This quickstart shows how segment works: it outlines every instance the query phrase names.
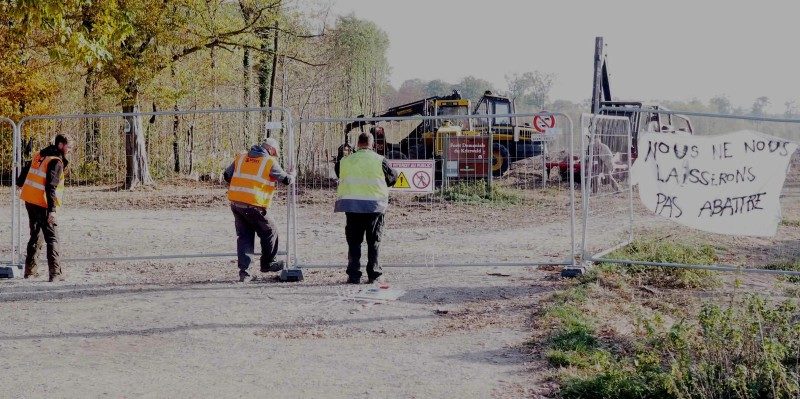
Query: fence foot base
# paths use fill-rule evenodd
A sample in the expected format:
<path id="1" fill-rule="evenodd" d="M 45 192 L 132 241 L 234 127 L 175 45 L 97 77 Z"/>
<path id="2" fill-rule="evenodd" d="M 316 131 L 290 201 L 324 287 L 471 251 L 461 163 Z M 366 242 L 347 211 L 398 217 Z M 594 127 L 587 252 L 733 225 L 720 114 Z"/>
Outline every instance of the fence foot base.
<path id="1" fill-rule="evenodd" d="M 292 269 L 285 269 L 281 270 L 279 276 L 279 280 L 285 282 L 290 282 L 301 281 L 304 279 L 302 269 L 296 268 Z"/>
<path id="2" fill-rule="evenodd" d="M 585 267 L 581 266 L 579 267 L 570 267 L 564 268 L 561 272 L 561 277 L 570 278 L 580 277 L 581 276 L 586 273 L 587 269 Z"/>
<path id="3" fill-rule="evenodd" d="M 23 277 L 23 267 L 21 264 L 17 265 L 13 264 L 0 264 L 0 279 L 4 279 L 21 278 Z"/>

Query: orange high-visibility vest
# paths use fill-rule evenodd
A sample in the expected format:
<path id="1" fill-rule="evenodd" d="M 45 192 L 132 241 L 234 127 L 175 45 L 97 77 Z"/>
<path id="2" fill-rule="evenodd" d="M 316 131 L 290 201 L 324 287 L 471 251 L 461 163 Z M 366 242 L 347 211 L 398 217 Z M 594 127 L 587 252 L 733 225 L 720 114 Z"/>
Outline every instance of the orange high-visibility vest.
<path id="1" fill-rule="evenodd" d="M 36 205 L 44 208 L 48 207 L 46 192 L 45 188 L 47 168 L 51 160 L 62 162 L 61 158 L 54 156 L 49 156 L 43 157 L 38 152 L 33 159 L 20 194 L 20 198 L 27 203 Z M 64 175 L 63 168 L 59 179 L 59 183 L 56 189 L 56 194 L 54 201 L 56 207 L 61 207 L 64 188 Z"/>
<path id="2" fill-rule="evenodd" d="M 234 169 L 230 184 L 228 191 L 228 199 L 230 200 L 266 208 L 270 206 L 273 195 L 277 185 L 277 180 L 270 176 L 270 172 L 274 161 L 273 157 L 266 155 L 262 157 L 251 157 L 246 153 L 241 153 L 234 159 Z"/>

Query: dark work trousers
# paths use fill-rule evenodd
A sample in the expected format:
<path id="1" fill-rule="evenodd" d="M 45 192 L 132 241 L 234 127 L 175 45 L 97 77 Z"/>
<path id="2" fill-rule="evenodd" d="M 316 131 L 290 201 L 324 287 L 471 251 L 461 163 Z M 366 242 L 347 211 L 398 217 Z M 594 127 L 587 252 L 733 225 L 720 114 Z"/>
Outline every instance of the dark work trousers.
<path id="1" fill-rule="evenodd" d="M 381 239 L 384 222 L 384 213 L 356 213 L 346 212 L 346 225 L 345 232 L 348 245 L 348 264 L 346 272 L 351 278 L 360 278 L 362 274 L 360 270 L 361 247 L 365 234 L 368 248 L 368 260 L 366 269 L 368 278 L 373 279 L 379 277 L 382 273 L 382 269 L 379 264 L 379 247 Z"/>
<path id="2" fill-rule="evenodd" d="M 30 238 L 27 245 L 27 249 L 24 276 L 33 276 L 37 275 L 37 263 L 36 258 L 38 250 L 41 248 L 40 239 L 40 234 L 44 236 L 44 240 L 47 247 L 47 258 L 50 278 L 61 275 L 62 271 L 59 262 L 59 246 L 57 230 L 57 223 L 52 224 L 48 223 L 48 216 L 47 209 L 36 205 L 26 203 L 25 205 L 29 219 L 30 233 Z"/>
<path id="3" fill-rule="evenodd" d="M 267 213 L 266 209 L 237 203 L 230 205 L 235 219 L 235 226 L 237 237 L 237 248 L 238 266 L 241 271 L 247 271 L 251 261 L 251 256 L 254 252 L 254 238 L 257 233 L 261 244 L 261 256 L 260 263 L 262 267 L 268 267 L 272 263 L 276 256 L 278 251 L 278 236 L 274 221 L 271 218 Z"/>

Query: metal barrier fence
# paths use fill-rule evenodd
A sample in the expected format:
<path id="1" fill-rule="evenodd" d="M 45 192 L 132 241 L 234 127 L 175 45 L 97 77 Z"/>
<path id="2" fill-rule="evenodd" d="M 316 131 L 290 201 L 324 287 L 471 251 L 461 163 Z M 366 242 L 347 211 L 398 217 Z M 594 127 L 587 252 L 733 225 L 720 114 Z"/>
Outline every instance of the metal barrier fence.
<path id="1" fill-rule="evenodd" d="M 69 134 L 74 140 L 66 181 L 65 206 L 58 218 L 67 228 L 60 228 L 63 262 L 100 262 L 198 258 L 235 257 L 235 234 L 229 211 L 220 211 L 219 206 L 227 206 L 226 187 L 220 176 L 237 153 L 248 150 L 250 145 L 257 144 L 266 136 L 274 137 L 282 144 L 281 162 L 288 172 L 295 169 L 291 112 L 281 108 L 249 108 L 83 115 L 33 116 L 22 118 L 17 129 L 19 138 L 14 139 L 12 176 L 17 176 L 23 160 L 31 157 L 24 150 L 26 146 L 37 152 L 50 143 L 56 134 Z M 281 255 L 286 255 L 288 264 L 292 264 L 293 208 L 293 187 L 276 192 L 273 209 L 286 209 L 286 213 L 272 212 L 279 225 L 286 225 Z M 11 207 L 16 223 L 12 228 L 12 261 L 18 264 L 23 261 L 22 230 L 28 219 L 17 199 L 18 191 L 11 188 Z M 147 154 L 147 158 L 135 155 L 134 150 Z M 141 187 L 130 190 L 137 182 Z"/>
<path id="2" fill-rule="evenodd" d="M 601 115 L 583 116 L 582 121 L 582 147 L 587 153 L 583 167 L 584 181 L 582 192 L 584 206 L 583 235 L 583 261 L 639 265 L 777 274 L 800 275 L 796 264 L 800 258 L 800 203 L 797 199 L 800 182 L 797 152 L 793 155 L 781 197 L 783 220 L 775 237 L 738 237 L 702 232 L 681 226 L 646 210 L 638 200 L 632 201 L 635 189 L 631 187 L 628 172 L 632 160 L 636 155 L 637 135 L 647 130 L 673 134 L 713 135 L 743 130 L 751 130 L 793 141 L 800 139 L 800 120 L 657 110 L 602 108 Z M 713 261 L 693 263 L 652 262 L 628 258 L 624 252 L 614 251 L 623 245 L 640 239 L 662 242 L 689 242 L 702 243 L 713 250 Z M 609 184 L 592 185 L 595 181 Z"/>
<path id="3" fill-rule="evenodd" d="M 465 266 L 531 266 L 544 264 L 573 265 L 575 261 L 574 219 L 575 215 L 574 185 L 568 183 L 573 168 L 572 121 L 564 114 L 504 114 L 472 116 L 458 115 L 338 119 L 300 119 L 295 127 L 298 168 L 298 214 L 302 222 L 296 244 L 304 249 L 298 261 L 304 267 L 343 267 L 347 262 L 347 246 L 344 233 L 345 216 L 333 213 L 337 183 L 335 165 L 341 148 L 346 153 L 355 148 L 358 134 L 363 131 L 372 132 L 375 138 L 375 150 L 396 166 L 405 166 L 390 198 L 390 207 L 385 218 L 385 235 L 380 248 L 382 264 L 386 266 L 429 267 Z M 561 151 L 553 150 L 552 142 L 569 142 Z"/>
<path id="4" fill-rule="evenodd" d="M 338 119 L 304 119 L 294 123 L 288 110 L 277 108 L 26 117 L 17 124 L 0 117 L 0 183 L 12 193 L 0 206 L 11 217 L 0 228 L 0 251 L 9 253 L 11 264 L 23 262 L 23 232 L 27 219 L 12 183 L 24 160 L 31 159 L 27 149 L 40 150 L 58 133 L 67 133 L 75 139 L 62 222 L 65 262 L 107 262 L 133 260 L 234 257 L 235 235 L 229 214 L 218 208 L 228 205 L 220 175 L 235 155 L 269 134 L 282 144 L 281 161 L 287 170 L 298 172 L 297 183 L 276 195 L 276 206 L 285 206 L 286 212 L 273 212 L 279 225 L 286 225 L 281 254 L 301 267 L 342 267 L 348 262 L 343 215 L 333 214 L 337 179 L 335 166 L 340 150 L 353 151 L 359 132 L 370 131 L 375 137 L 375 149 L 404 172 L 391 197 L 381 255 L 383 265 L 412 267 L 576 265 L 577 261 L 649 265 L 798 275 L 795 265 L 800 256 L 800 203 L 800 173 L 794 156 L 781 199 L 785 215 L 777 237 L 770 239 L 745 239 L 695 231 L 655 216 L 635 200 L 630 175 L 638 134 L 656 123 L 667 122 L 667 130 L 704 135 L 750 129 L 790 140 L 800 140 L 799 120 L 667 111 L 602 109 L 607 115 L 582 115 L 580 132 L 574 132 L 571 118 L 562 114 L 457 115 Z M 718 261 L 701 264 L 680 264 L 626 259 L 617 249 L 637 239 L 665 240 L 677 236 L 715 245 Z M 150 157 L 145 163 L 155 184 L 129 191 L 131 168 L 130 146 L 136 146 Z M 581 184 L 580 204 L 576 203 L 575 184 Z M 581 229 L 575 226 L 582 215 Z"/>
<path id="5" fill-rule="evenodd" d="M 7 187 L 11 194 L 9 197 L 1 197 L 9 200 L 0 202 L 0 208 L 3 214 L 8 216 L 0 226 L 0 252 L 8 254 L 8 257 L 0 259 L 0 264 L 5 263 L 13 263 L 16 256 L 14 252 L 16 249 L 16 236 L 14 233 L 18 224 L 16 209 L 16 201 L 14 185 L 14 170 L 15 160 L 17 156 L 17 145 L 14 144 L 18 142 L 16 125 L 11 119 L 0 117 L 0 187 Z"/>

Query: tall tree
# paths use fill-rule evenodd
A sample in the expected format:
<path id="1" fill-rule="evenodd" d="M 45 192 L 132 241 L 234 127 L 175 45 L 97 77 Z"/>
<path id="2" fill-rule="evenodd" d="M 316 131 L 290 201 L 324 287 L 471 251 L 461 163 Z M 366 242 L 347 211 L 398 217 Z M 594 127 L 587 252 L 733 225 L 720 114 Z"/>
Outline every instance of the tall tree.
<path id="1" fill-rule="evenodd" d="M 730 100 L 726 96 L 722 95 L 717 95 L 709 100 L 709 104 L 713 112 L 721 114 L 728 114 L 732 113 L 732 106 Z"/>
<path id="2" fill-rule="evenodd" d="M 549 97 L 549 93 L 555 80 L 555 75 L 536 71 L 532 72 L 526 72 L 522 74 L 515 73 L 505 77 L 507 82 L 509 95 L 516 103 L 539 110 L 544 109 Z"/>
<path id="3" fill-rule="evenodd" d="M 471 100 L 474 103 L 481 98 L 485 91 L 495 91 L 495 89 L 491 83 L 483 79 L 472 76 L 467 76 L 452 87 L 461 93 L 463 98 Z"/>
<path id="4" fill-rule="evenodd" d="M 440 79 L 436 79 L 428 82 L 425 86 L 427 96 L 441 96 L 450 94 L 452 90 L 452 84 L 446 82 Z"/>
<path id="5" fill-rule="evenodd" d="M 381 98 L 380 93 L 371 93 L 371 89 L 376 85 L 382 85 L 388 75 L 389 69 L 386 53 L 389 43 L 388 35 L 373 22 L 359 19 L 352 14 L 347 16 L 339 17 L 336 27 L 333 32 L 334 57 L 337 61 L 343 81 L 345 112 L 350 115 L 357 114 L 367 114 L 381 107 L 380 104 L 375 104 L 376 99 Z"/>
<path id="6" fill-rule="evenodd" d="M 136 113 L 139 109 L 139 97 L 145 85 L 169 65 L 199 51 L 220 47 L 230 49 L 238 47 L 254 49 L 249 39 L 256 30 L 271 29 L 274 11 L 278 5 L 278 1 L 253 1 L 254 9 L 248 20 L 229 11 L 230 2 L 223 0 L 17 0 L 13 11 L 21 23 L 49 30 L 63 38 L 53 53 L 68 64 L 94 65 L 98 73 L 113 79 L 121 90 L 120 101 L 123 113 Z M 135 115 L 129 117 L 126 130 L 126 171 L 125 188 L 132 188 L 140 184 L 151 184 L 141 118 Z M 88 27 L 83 23 L 88 14 L 93 23 Z M 212 17 L 220 8 L 226 11 Z"/>
<path id="7" fill-rule="evenodd" d="M 764 116 L 766 109 L 770 104 L 769 98 L 765 96 L 761 96 L 756 99 L 753 104 L 751 109 L 751 113 L 756 116 Z"/>
<path id="8" fill-rule="evenodd" d="M 51 70 L 49 61 L 46 56 L 46 48 L 55 38 L 51 35 L 47 35 L 38 29 L 26 29 L 22 21 L 12 18 L 10 4 L 5 1 L 0 1 L 0 46 L 4 55 L 0 58 L 0 112 L 4 116 L 17 118 L 25 114 L 46 112 L 50 109 L 51 103 L 57 93 L 58 89 L 52 77 L 48 74 Z"/>

